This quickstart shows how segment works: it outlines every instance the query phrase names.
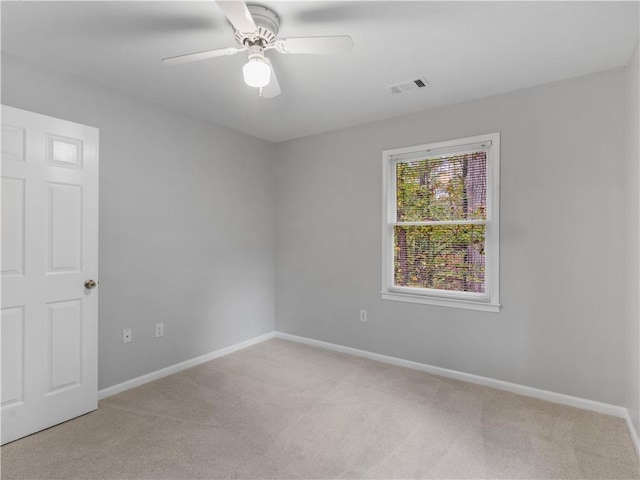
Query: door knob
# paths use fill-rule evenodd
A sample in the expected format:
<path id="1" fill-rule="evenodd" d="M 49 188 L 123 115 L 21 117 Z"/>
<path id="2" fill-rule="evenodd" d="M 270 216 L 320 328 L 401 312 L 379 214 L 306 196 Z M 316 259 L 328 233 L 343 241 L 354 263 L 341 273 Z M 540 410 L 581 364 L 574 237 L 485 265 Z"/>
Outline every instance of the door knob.
<path id="1" fill-rule="evenodd" d="M 84 285 L 86 289 L 93 289 L 97 286 L 97 282 L 91 279 L 84 282 Z"/>

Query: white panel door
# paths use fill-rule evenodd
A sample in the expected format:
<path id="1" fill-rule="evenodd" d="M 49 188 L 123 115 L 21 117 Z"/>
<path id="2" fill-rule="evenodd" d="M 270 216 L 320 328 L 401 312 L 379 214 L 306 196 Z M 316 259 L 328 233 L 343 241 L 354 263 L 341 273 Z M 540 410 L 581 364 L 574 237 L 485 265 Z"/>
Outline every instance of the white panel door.
<path id="1" fill-rule="evenodd" d="M 88 280 L 98 280 L 98 129 L 2 105 L 1 170 L 1 313 L 0 326 L 1 348 L 1 439 L 3 444 L 91 411 L 97 408 L 97 341 L 98 291 Z"/>

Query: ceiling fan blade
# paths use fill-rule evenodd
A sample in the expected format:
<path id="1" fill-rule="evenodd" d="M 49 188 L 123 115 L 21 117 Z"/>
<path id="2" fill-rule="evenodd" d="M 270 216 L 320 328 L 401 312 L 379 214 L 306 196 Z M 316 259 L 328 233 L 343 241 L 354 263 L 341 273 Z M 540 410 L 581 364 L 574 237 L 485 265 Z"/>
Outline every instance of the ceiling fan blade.
<path id="1" fill-rule="evenodd" d="M 265 62 L 268 64 L 271 69 L 271 75 L 269 84 L 262 89 L 262 97 L 267 98 L 272 98 L 277 96 L 281 94 L 281 90 L 277 79 L 275 71 L 271 62 L 268 57 L 264 57 Z"/>
<path id="2" fill-rule="evenodd" d="M 211 58 L 228 55 L 232 55 L 244 50 L 244 48 L 230 47 L 229 48 L 225 48 L 205 51 L 182 55 L 164 58 L 162 59 L 162 63 L 169 65 L 176 65 L 199 61 Z"/>
<path id="3" fill-rule="evenodd" d="M 217 3 L 223 12 L 236 30 L 245 33 L 251 33 L 257 31 L 257 27 L 245 2 L 238 0 L 217 0 Z"/>
<path id="4" fill-rule="evenodd" d="M 341 36 L 296 37 L 288 38 L 282 38 L 277 41 L 274 48 L 280 53 L 289 54 L 325 54 L 346 53 L 352 50 L 354 44 L 352 38 L 346 34 Z"/>

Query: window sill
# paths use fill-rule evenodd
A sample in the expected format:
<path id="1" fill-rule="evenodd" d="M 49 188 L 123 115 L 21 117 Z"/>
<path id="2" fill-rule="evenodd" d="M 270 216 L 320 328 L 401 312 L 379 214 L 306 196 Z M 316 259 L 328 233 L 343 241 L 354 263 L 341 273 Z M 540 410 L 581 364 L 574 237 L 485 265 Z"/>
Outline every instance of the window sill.
<path id="1" fill-rule="evenodd" d="M 389 300 L 412 303 L 416 303 L 446 307 L 467 309 L 471 310 L 491 312 L 499 312 L 501 305 L 495 303 L 448 298 L 391 292 L 381 292 L 382 299 Z"/>

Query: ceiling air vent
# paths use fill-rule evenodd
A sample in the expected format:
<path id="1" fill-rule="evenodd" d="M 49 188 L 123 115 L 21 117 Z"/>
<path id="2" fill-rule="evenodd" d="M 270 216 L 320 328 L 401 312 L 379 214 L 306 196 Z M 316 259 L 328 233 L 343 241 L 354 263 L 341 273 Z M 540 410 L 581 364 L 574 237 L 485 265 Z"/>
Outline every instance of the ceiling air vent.
<path id="1" fill-rule="evenodd" d="M 424 77 L 420 77 L 413 80 L 405 81 L 389 86 L 390 91 L 394 94 L 399 94 L 411 90 L 423 88 L 430 86 L 428 82 Z"/>

